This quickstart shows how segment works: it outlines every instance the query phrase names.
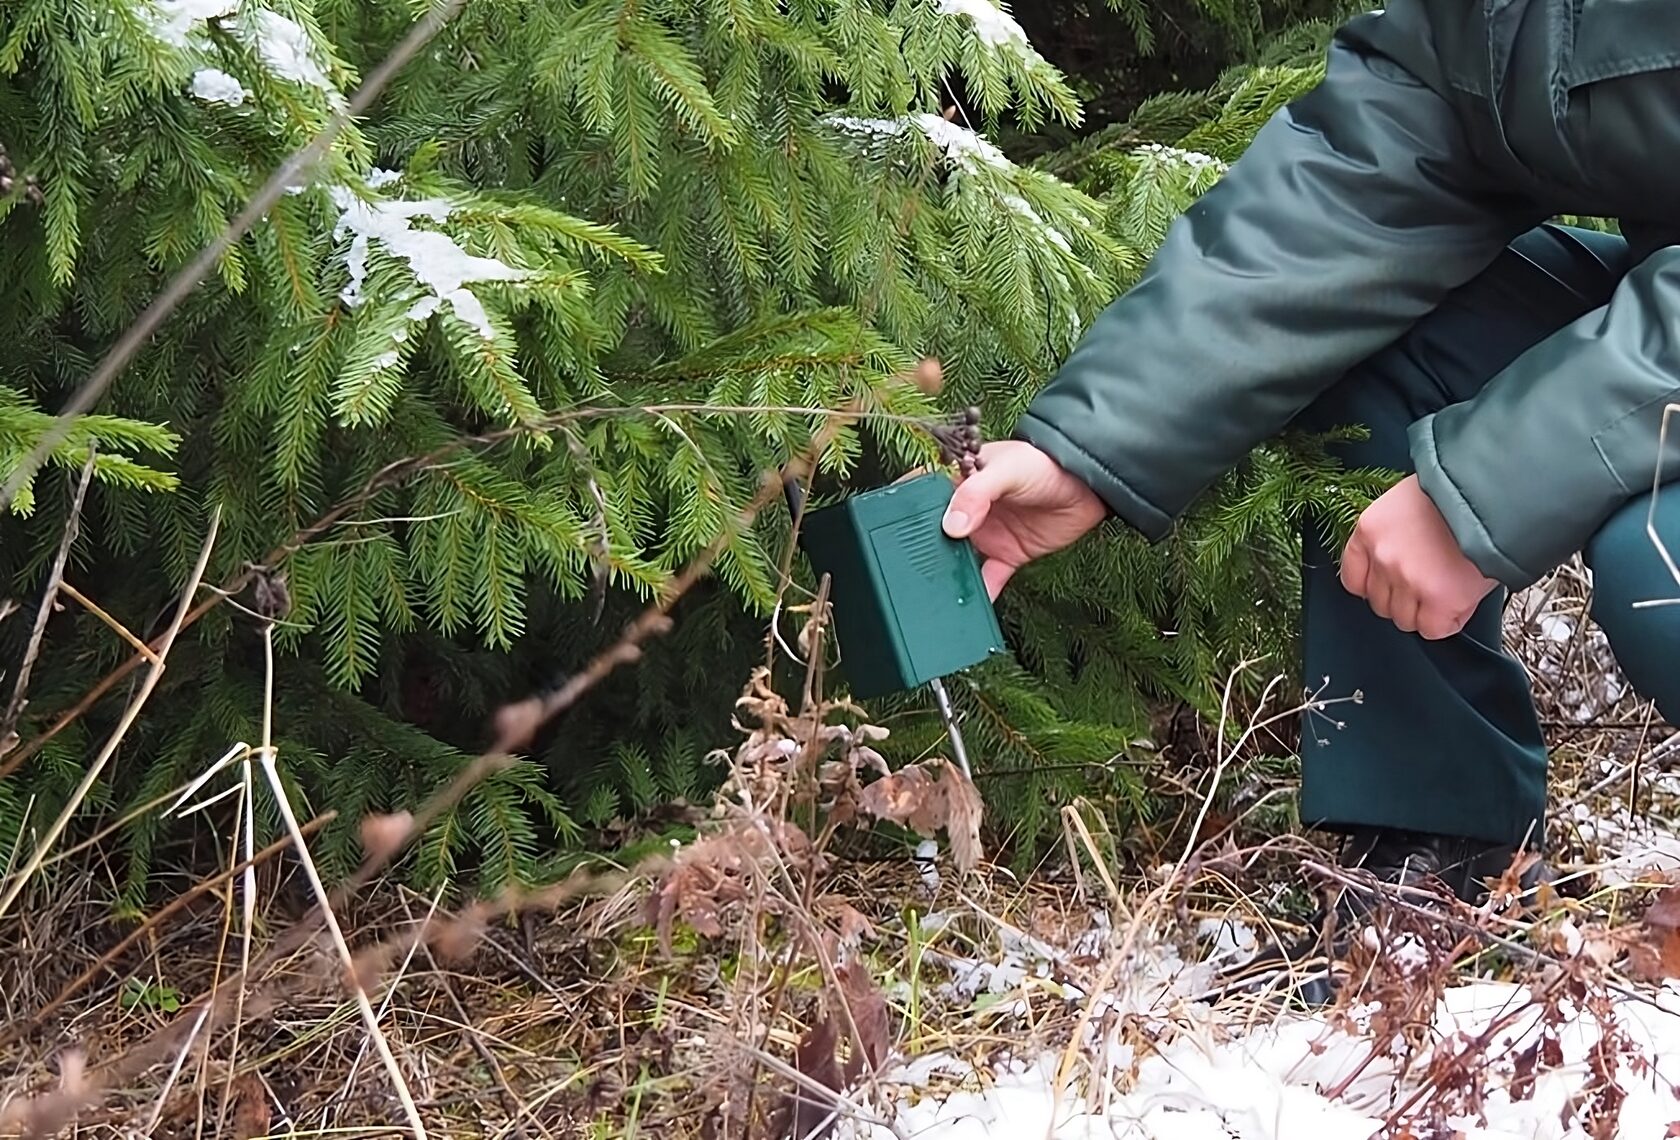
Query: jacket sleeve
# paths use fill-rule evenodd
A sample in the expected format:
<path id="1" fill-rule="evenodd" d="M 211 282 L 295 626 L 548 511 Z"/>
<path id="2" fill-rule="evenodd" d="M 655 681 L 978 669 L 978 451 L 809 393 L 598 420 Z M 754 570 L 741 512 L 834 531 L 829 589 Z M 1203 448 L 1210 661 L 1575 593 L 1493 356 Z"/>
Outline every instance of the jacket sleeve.
<path id="1" fill-rule="evenodd" d="M 1515 589 L 1525 587 L 1579 550 L 1614 511 L 1635 496 L 1680 475 L 1680 419 L 1671 419 L 1667 447 L 1660 447 L 1665 408 L 1680 401 L 1680 245 L 1651 252 L 1622 279 L 1606 304 L 1559 330 L 1514 360 L 1473 398 L 1415 422 L 1410 433 L 1421 486 L 1443 512 L 1466 554 L 1488 575 Z"/>
<path id="2" fill-rule="evenodd" d="M 1203 490 L 1289 421 L 1356 363 L 1393 341 L 1451 291 L 1484 269 L 1518 233 L 1543 219 L 1532 206 L 1478 187 L 1478 166 L 1455 111 L 1434 89 L 1390 59 L 1339 35 L 1330 48 L 1323 82 L 1274 116 L 1230 169 L 1175 222 L 1138 283 L 1099 316 L 1057 374 L 1032 402 L 1014 430 L 1093 488 L 1118 516 L 1153 540 L 1160 538 Z M 1400 0 L 1390 8 L 1421 24 L 1416 7 Z"/>

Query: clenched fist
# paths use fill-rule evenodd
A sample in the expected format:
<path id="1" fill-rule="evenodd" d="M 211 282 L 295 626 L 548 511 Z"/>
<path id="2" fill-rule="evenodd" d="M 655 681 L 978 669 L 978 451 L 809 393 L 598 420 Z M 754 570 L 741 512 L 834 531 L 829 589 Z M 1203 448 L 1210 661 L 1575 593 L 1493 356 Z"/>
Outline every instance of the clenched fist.
<path id="1" fill-rule="evenodd" d="M 1366 600 L 1374 612 L 1404 630 L 1434 641 L 1451 637 L 1462 630 L 1484 598 L 1499 584 L 1485 576 L 1463 553 L 1441 513 L 1421 487 L 1415 475 L 1396 484 L 1363 512 L 1343 554 L 1340 577 L 1345 589 Z"/>
<path id="2" fill-rule="evenodd" d="M 1009 440 L 989 443 L 981 447 L 981 468 L 958 484 L 944 517 L 943 528 L 953 539 L 969 538 L 982 558 L 982 575 L 991 598 L 995 600 L 1012 575 L 1027 562 L 1065 548 L 1097 526 L 1107 516 L 1107 505 L 1085 484 L 1067 472 L 1044 452 L 1025 442 Z"/>

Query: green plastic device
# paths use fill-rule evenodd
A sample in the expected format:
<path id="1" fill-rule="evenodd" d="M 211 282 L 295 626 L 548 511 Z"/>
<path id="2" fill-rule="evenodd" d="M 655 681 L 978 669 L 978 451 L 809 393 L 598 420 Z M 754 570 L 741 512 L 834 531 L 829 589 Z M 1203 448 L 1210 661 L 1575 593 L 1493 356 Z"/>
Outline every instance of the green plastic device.
<path id="1" fill-rule="evenodd" d="M 955 488 L 946 474 L 930 473 L 858 494 L 830 506 L 806 512 L 801 523 L 802 545 L 817 575 L 830 574 L 830 605 L 844 672 L 854 695 L 862 699 L 908 690 L 979 663 L 1006 649 L 996 614 L 981 577 L 978 556 L 968 540 L 953 540 L 942 531 L 942 516 Z"/>

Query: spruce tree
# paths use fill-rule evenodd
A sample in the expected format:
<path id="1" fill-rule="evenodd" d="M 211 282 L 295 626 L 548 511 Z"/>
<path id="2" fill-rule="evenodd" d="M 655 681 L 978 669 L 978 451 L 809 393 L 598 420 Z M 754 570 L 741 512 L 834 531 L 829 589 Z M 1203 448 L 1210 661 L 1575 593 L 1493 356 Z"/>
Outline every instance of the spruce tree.
<path id="1" fill-rule="evenodd" d="M 1314 80 L 1314 52 L 1229 74 L 1214 90 L 1146 102 L 1124 127 L 1031 163 L 1012 161 L 991 138 L 1081 122 L 1072 88 L 991 0 L 474 0 L 218 267 L 64 442 L 0 525 L 0 584 L 22 602 L 36 598 L 90 446 L 97 473 L 67 577 L 142 637 L 161 630 L 214 506 L 223 514 L 213 578 L 255 561 L 396 462 L 469 437 L 495 435 L 384 489 L 285 563 L 292 606 L 278 630 L 277 740 L 302 810 L 340 810 L 325 847 L 329 868 L 351 858 L 356 817 L 418 800 L 483 742 L 486 713 L 579 665 L 752 495 L 762 474 L 808 440 L 828 409 L 863 395 L 871 413 L 822 457 L 818 500 L 881 482 L 933 457 L 915 418 L 977 403 L 992 434 L 1003 433 L 1096 313 L 1135 278 L 1169 218 L 1215 179 L 1273 107 Z M 7 476 L 115 336 L 407 32 L 420 6 L 403 0 L 0 0 L 0 145 L 17 174 L 1 204 L 0 477 Z M 1211 496 L 1183 536 L 1153 549 L 1115 532 L 1033 570 L 1002 604 L 1019 660 L 983 669 L 957 689 L 991 800 L 1028 853 L 1073 789 L 1143 811 L 1137 781 L 1107 761 L 1144 735 L 1161 698 L 1209 705 L 1219 661 L 1288 644 L 1294 522 L 1308 503 L 1345 518 L 1372 477 L 1331 482 L 1309 446 L 1266 448 Z M 543 874 L 550 851 L 664 799 L 702 796 L 736 689 L 762 651 L 788 519 L 773 511 L 727 548 L 713 585 L 681 606 L 676 635 L 546 738 L 542 749 L 438 822 L 413 863 L 428 886 L 470 869 L 483 887 Z M 263 668 L 254 618 L 225 605 L 192 629 L 94 807 L 115 810 L 149 803 L 257 730 Z M 71 607 L 53 620 L 21 733 L 26 741 L 129 651 L 98 620 Z M 0 785 L 0 833 L 61 804 L 88 750 L 120 712 L 121 688 Z M 172 830 L 153 812 L 124 831 L 130 898 L 138 900 Z M 911 756 L 938 732 L 923 694 L 885 703 Z M 936 402 L 898 378 L 923 354 L 941 358 L 950 384 Z M 0 623 L 0 659 L 16 660 L 28 630 L 17 618 Z"/>

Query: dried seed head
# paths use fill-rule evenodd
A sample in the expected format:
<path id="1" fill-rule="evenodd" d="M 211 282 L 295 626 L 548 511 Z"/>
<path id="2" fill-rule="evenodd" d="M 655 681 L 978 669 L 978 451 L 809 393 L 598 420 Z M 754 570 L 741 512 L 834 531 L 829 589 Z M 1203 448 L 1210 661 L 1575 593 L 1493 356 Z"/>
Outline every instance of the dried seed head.
<path id="1" fill-rule="evenodd" d="M 914 385 L 923 393 L 930 396 L 938 395 L 943 389 L 944 383 L 942 364 L 935 358 L 925 358 L 917 365 L 912 377 Z"/>
<path id="2" fill-rule="evenodd" d="M 377 859 L 385 859 L 395 854 L 407 839 L 413 824 L 413 816 L 408 810 L 392 814 L 368 815 L 360 824 L 360 839 L 362 847 L 367 856 Z"/>
<path id="3" fill-rule="evenodd" d="M 475 951 L 486 930 L 486 925 L 481 909 L 475 905 L 453 920 L 440 923 L 432 937 L 431 944 L 438 957 L 448 963 L 457 964 L 467 961 Z"/>

